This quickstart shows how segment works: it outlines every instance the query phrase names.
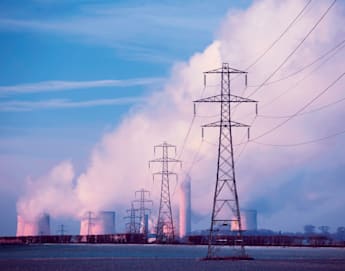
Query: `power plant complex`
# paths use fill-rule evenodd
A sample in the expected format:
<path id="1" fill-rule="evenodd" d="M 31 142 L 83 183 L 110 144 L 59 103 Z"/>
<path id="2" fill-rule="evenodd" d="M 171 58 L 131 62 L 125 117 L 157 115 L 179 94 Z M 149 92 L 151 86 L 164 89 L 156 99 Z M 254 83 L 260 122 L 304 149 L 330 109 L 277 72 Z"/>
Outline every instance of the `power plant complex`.
<path id="1" fill-rule="evenodd" d="M 116 230 L 116 213 L 113 211 L 105 211 L 95 212 L 89 211 L 84 214 L 80 221 L 80 228 L 79 235 L 83 236 L 96 235 L 106 235 L 115 234 Z M 179 192 L 179 234 L 178 234 L 181 239 L 191 234 L 191 179 L 189 175 L 186 175 L 183 181 L 181 182 Z M 51 234 L 50 225 L 50 218 L 49 214 L 43 214 L 33 219 L 28 219 L 21 215 L 18 215 L 17 220 L 17 231 L 16 236 L 36 236 L 49 235 Z M 144 205 L 153 201 L 145 199 L 145 194 L 149 192 L 143 189 L 135 192 L 140 196 L 139 199 L 134 200 L 133 202 L 138 204 L 139 209 L 128 210 L 132 212 L 132 217 L 125 217 L 134 219 L 135 228 L 133 233 L 148 234 L 156 234 L 154 227 L 149 231 L 149 215 L 151 214 L 145 211 L 150 210 Z M 127 229 L 127 233 L 132 230 Z"/>
<path id="2" fill-rule="evenodd" d="M 90 212 L 86 212 L 80 221 L 80 229 L 79 236 L 100 235 L 110 235 L 116 233 L 116 213 L 113 211 Z M 186 238 L 192 234 L 192 213 L 191 178 L 187 173 L 180 183 L 178 192 L 179 192 L 178 229 L 178 235 L 180 240 L 186 240 Z M 36 236 L 51 235 L 50 222 L 50 215 L 45 213 L 33 219 L 28 219 L 21 215 L 17 215 L 17 229 L 16 236 Z M 137 227 L 134 233 L 147 234 L 155 234 L 155 230 L 154 227 L 149 230 L 149 214 L 144 211 L 148 210 L 143 204 L 151 201 L 144 198 L 145 194 L 149 192 L 143 189 L 135 192 L 141 197 L 133 202 L 138 202 L 140 208 L 142 204 L 141 215 L 139 207 L 137 210 L 139 214 L 136 218 Z M 248 210 L 242 209 L 241 214 L 242 230 L 247 231 L 257 231 L 257 210 Z M 230 228 L 227 229 L 233 231 L 238 231 L 238 225 L 237 221 L 232 221 Z"/>
<path id="3" fill-rule="evenodd" d="M 139 234 L 154 236 L 157 234 L 157 227 L 153 225 L 149 229 L 149 221 L 152 221 L 150 207 L 154 204 L 149 198 L 150 192 L 144 189 L 135 192 L 135 198 L 132 202 L 132 208 L 128 210 L 128 216 L 124 217 L 130 221 L 126 225 L 126 233 Z M 185 242 L 192 233 L 192 188 L 190 175 L 187 172 L 179 185 L 178 190 L 178 222 L 175 230 L 179 240 Z M 80 220 L 79 236 L 104 235 L 111 235 L 116 233 L 116 215 L 115 211 L 100 211 L 96 212 L 90 211 L 84 214 Z M 25 216 L 21 215 L 17 215 L 17 229 L 16 236 L 47 236 L 52 234 L 49 214 L 45 213 L 33 219 L 29 219 Z M 244 231 L 257 231 L 257 210 L 251 210 L 241 209 L 241 229 Z M 235 232 L 239 230 L 238 222 L 235 218 L 228 227 L 222 228 L 222 230 Z M 59 234 L 65 234 L 62 229 Z M 81 240 L 87 240 L 85 238 Z"/>

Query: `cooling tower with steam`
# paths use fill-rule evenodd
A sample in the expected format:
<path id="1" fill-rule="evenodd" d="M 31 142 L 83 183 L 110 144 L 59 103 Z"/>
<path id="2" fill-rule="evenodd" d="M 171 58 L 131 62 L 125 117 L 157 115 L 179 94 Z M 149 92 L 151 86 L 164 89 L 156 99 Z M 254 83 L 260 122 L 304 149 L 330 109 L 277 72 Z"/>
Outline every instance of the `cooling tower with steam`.
<path id="1" fill-rule="evenodd" d="M 16 236 L 33 236 L 46 235 L 50 235 L 50 218 L 48 214 L 43 214 L 33 219 L 28 219 L 21 215 L 17 215 L 17 231 Z"/>
<path id="2" fill-rule="evenodd" d="M 242 230 L 252 231 L 256 231 L 257 229 L 257 211 L 255 210 L 241 210 L 241 224 Z M 231 226 L 231 230 L 233 231 L 237 231 L 239 227 L 237 221 L 232 221 Z"/>
<path id="3" fill-rule="evenodd" d="M 191 232 L 191 179 L 188 173 L 185 177 L 185 178 L 181 184 L 180 185 L 180 193 L 179 214 L 179 237 L 182 238 L 188 236 Z"/>
<path id="4" fill-rule="evenodd" d="M 115 232 L 115 212 L 111 211 L 103 211 L 96 213 L 90 212 L 85 215 L 81 220 L 80 233 L 80 235 L 93 235 L 114 234 Z"/>

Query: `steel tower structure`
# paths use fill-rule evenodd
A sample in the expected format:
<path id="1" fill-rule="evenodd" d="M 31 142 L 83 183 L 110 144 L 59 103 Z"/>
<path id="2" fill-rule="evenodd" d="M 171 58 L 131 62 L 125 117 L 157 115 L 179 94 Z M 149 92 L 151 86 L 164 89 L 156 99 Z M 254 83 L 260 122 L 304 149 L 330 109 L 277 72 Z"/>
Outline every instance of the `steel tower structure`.
<path id="1" fill-rule="evenodd" d="M 139 233 L 140 225 L 139 221 L 138 223 L 138 218 L 137 214 L 139 210 L 139 209 L 134 208 L 134 205 L 132 201 L 131 206 L 131 208 L 126 210 L 128 214 L 129 215 L 123 218 L 128 219 L 130 220 L 128 221 L 130 222 L 126 223 L 127 232 L 133 234 Z"/>
<path id="2" fill-rule="evenodd" d="M 67 231 L 66 232 L 65 225 L 64 224 L 60 224 L 59 227 L 59 229 L 57 231 L 58 234 L 59 232 L 60 236 L 64 236 L 64 235 Z"/>
<path id="3" fill-rule="evenodd" d="M 206 74 L 213 74 L 220 75 L 221 86 L 219 95 L 204 98 L 194 101 L 194 108 L 197 103 L 220 103 L 220 120 L 202 126 L 202 130 L 205 127 L 219 127 L 218 155 L 216 179 L 213 201 L 211 224 L 208 243 L 208 250 L 206 259 L 233 258 L 231 255 L 223 255 L 216 249 L 217 245 L 223 244 L 227 246 L 231 245 L 225 242 L 223 238 L 217 236 L 224 227 L 229 230 L 232 224 L 237 223 L 238 227 L 237 236 L 235 244 L 240 246 L 240 255 L 233 256 L 240 259 L 246 256 L 242 238 L 242 229 L 238 194 L 236 184 L 234 159 L 233 150 L 233 138 L 232 127 L 247 127 L 249 137 L 249 126 L 232 120 L 231 115 L 231 104 L 236 103 L 253 102 L 257 105 L 256 101 L 231 94 L 230 82 L 232 74 L 245 75 L 245 82 L 247 82 L 247 72 L 231 68 L 228 63 L 223 63 L 221 68 L 209 71 L 204 73 L 204 82 L 206 85 Z"/>
<path id="4" fill-rule="evenodd" d="M 149 208 L 147 208 L 147 204 L 153 205 L 153 201 L 146 198 L 150 196 L 150 192 L 149 191 L 144 189 L 141 189 L 135 192 L 135 197 L 136 199 L 138 194 L 139 195 L 139 199 L 134 200 L 133 203 L 135 203 L 139 204 L 139 214 L 140 228 L 140 232 L 143 233 L 144 233 L 145 237 L 147 237 L 148 231 L 147 224 L 146 226 L 145 216 L 147 216 L 151 213 L 151 209 Z"/>
<path id="5" fill-rule="evenodd" d="M 94 225 L 93 221 L 94 219 L 93 212 L 89 211 L 87 213 L 87 233 L 88 237 L 90 235 L 92 235 L 92 228 Z"/>
<path id="6" fill-rule="evenodd" d="M 169 149 L 174 149 L 176 156 L 176 146 L 163 142 L 163 144 L 157 145 L 154 146 L 154 154 L 156 154 L 156 149 L 161 149 L 162 157 L 149 161 L 149 168 L 152 163 L 160 163 L 162 167 L 160 172 L 153 173 L 153 178 L 158 175 L 161 176 L 161 186 L 160 201 L 158 217 L 156 229 L 156 240 L 158 243 L 171 242 L 175 240 L 174 226 L 172 212 L 170 197 L 170 183 L 169 176 L 173 175 L 177 178 L 177 174 L 169 170 L 169 163 L 180 163 L 181 166 L 181 161 L 173 158 L 169 157 Z"/>

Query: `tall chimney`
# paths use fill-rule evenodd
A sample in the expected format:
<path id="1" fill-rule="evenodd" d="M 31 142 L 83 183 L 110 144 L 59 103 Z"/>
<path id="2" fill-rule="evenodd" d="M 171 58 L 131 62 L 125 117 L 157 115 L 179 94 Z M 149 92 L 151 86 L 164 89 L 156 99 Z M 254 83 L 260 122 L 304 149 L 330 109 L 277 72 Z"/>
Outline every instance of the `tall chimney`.
<path id="1" fill-rule="evenodd" d="M 184 179 L 180 185 L 180 189 L 179 220 L 179 238 L 183 238 L 187 236 L 191 233 L 191 179 L 189 175 L 187 174 Z"/>

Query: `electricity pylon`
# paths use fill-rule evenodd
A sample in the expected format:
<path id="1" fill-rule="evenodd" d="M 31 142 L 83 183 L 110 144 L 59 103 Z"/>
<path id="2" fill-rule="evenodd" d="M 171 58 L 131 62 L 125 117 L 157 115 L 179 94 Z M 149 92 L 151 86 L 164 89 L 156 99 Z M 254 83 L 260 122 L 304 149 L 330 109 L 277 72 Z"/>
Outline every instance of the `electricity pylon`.
<path id="1" fill-rule="evenodd" d="M 169 158 L 169 148 L 174 148 L 176 156 L 176 147 L 165 142 L 162 144 L 154 146 L 154 154 L 158 148 L 162 149 L 162 157 L 149 161 L 149 168 L 151 163 L 161 163 L 162 167 L 161 171 L 152 174 L 154 179 L 156 175 L 161 175 L 161 189 L 159 210 L 157 223 L 156 230 L 156 243 L 170 243 L 174 241 L 175 237 L 174 230 L 174 226 L 172 212 L 170 197 L 170 189 L 169 187 L 170 183 L 169 176 L 173 175 L 177 178 L 177 174 L 173 172 L 169 171 L 169 163 L 180 163 L 181 166 L 181 161 L 173 158 Z"/>
<path id="2" fill-rule="evenodd" d="M 151 212 L 151 208 L 147 208 L 147 204 L 153 205 L 153 201 L 146 198 L 150 196 L 150 192 L 144 189 L 141 189 L 135 192 L 135 197 L 136 199 L 138 194 L 139 195 L 139 199 L 134 200 L 133 202 L 139 204 L 139 214 L 140 228 L 140 232 L 143 233 L 147 238 L 148 230 L 148 224 L 147 226 L 148 220 L 148 216 Z"/>
<path id="3" fill-rule="evenodd" d="M 128 219 L 130 220 L 128 221 L 130 222 L 126 223 L 127 232 L 133 234 L 139 233 L 140 225 L 139 221 L 138 223 L 138 219 L 137 212 L 140 210 L 135 208 L 134 207 L 133 201 L 131 204 L 131 208 L 126 210 L 128 214 L 129 215 L 123 218 Z"/>
<path id="4" fill-rule="evenodd" d="M 94 226 L 93 219 L 94 221 L 93 212 L 89 211 L 87 213 L 87 233 L 88 237 L 90 235 L 92 235 L 92 227 Z"/>
<path id="5" fill-rule="evenodd" d="M 59 227 L 58 231 L 57 229 L 57 234 L 58 232 L 60 236 L 62 236 L 67 232 L 65 228 L 65 225 L 64 224 L 60 224 Z"/>
<path id="6" fill-rule="evenodd" d="M 219 95 L 204 98 L 194 101 L 194 108 L 197 103 L 220 103 L 220 120 L 202 126 L 202 130 L 205 127 L 219 127 L 219 132 L 218 153 L 216 181 L 213 202 L 211 224 L 208 243 L 208 250 L 206 259 L 244 258 L 246 258 L 245 250 L 242 237 L 242 228 L 239 203 L 236 184 L 234 158 L 233 151 L 233 140 L 232 127 L 247 127 L 249 137 L 249 126 L 232 120 L 231 115 L 231 103 L 237 103 L 254 102 L 257 106 L 257 101 L 233 95 L 230 88 L 230 75 L 234 74 L 241 75 L 245 75 L 245 82 L 247 82 L 247 73 L 236 69 L 230 68 L 228 63 L 223 63 L 221 68 L 209 71 L 204 73 L 205 78 L 204 81 L 206 85 L 206 74 L 218 74 L 221 78 L 221 87 Z M 236 225 L 237 233 L 235 244 L 240 246 L 240 255 L 233 256 L 229 255 L 224 255 L 217 249 L 218 245 L 230 245 L 226 238 L 220 236 L 220 232 L 225 228 L 227 230 L 233 230 L 234 225 Z"/>

